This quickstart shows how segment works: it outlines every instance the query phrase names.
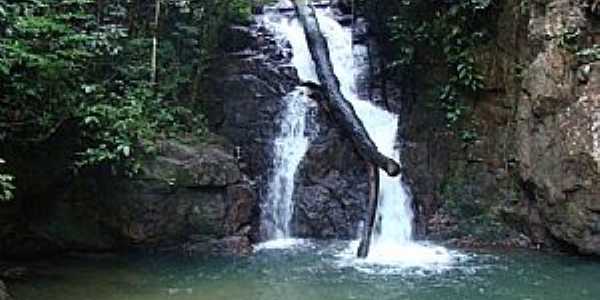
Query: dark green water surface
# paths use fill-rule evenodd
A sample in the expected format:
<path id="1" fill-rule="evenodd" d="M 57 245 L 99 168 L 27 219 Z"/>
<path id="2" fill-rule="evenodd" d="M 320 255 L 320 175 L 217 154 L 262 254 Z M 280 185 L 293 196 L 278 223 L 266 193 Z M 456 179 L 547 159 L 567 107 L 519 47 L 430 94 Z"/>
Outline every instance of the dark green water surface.
<path id="1" fill-rule="evenodd" d="M 600 300 L 600 262 L 586 259 L 526 252 L 474 254 L 465 254 L 454 265 L 424 268 L 397 269 L 381 266 L 356 266 L 335 255 L 345 246 L 338 244 L 313 244 L 289 250 L 264 250 L 244 258 L 204 258 L 111 256 L 91 258 L 69 258 L 49 263 L 43 274 L 25 282 L 12 283 L 11 289 L 17 300 L 154 300 L 162 299 L 191 300 L 332 300 L 342 299 L 389 300 L 412 299 L 417 300 L 472 299 L 567 300 Z"/>

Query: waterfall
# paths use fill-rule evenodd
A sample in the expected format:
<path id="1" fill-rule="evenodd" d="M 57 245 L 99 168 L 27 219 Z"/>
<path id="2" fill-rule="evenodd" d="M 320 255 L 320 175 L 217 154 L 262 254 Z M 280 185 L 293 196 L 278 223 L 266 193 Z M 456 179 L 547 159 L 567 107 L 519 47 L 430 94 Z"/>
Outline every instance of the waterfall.
<path id="1" fill-rule="evenodd" d="M 353 47 L 352 40 L 352 32 L 350 28 L 343 28 L 327 11 L 319 11 L 317 15 L 321 29 L 328 43 L 334 71 L 339 80 L 342 93 L 352 104 L 358 116 L 363 123 L 367 131 L 381 153 L 400 162 L 400 154 L 396 146 L 398 130 L 398 116 L 374 105 L 367 101 L 360 99 L 356 86 L 357 67 L 354 60 L 365 60 L 366 52 L 362 46 Z M 377 211 L 378 229 L 374 234 L 371 250 L 375 255 L 378 249 L 391 245 L 409 244 L 412 238 L 412 231 L 413 213 L 411 208 L 410 197 L 407 187 L 402 183 L 401 177 L 390 177 L 384 171 L 380 170 L 379 206 Z"/>
<path id="2" fill-rule="evenodd" d="M 291 238 L 290 224 L 293 213 L 293 204 L 292 199 L 294 188 L 294 176 L 299 165 L 309 145 L 309 138 L 307 133 L 306 122 L 308 106 L 308 97 L 304 95 L 303 90 L 297 89 L 284 97 L 283 99 L 286 105 L 281 123 L 280 134 L 274 142 L 274 171 L 268 187 L 267 201 L 262 208 L 262 212 L 272 212 L 272 217 L 263 219 L 263 225 L 266 238 L 275 240 Z"/>
<path id="3" fill-rule="evenodd" d="M 282 99 L 286 106 L 281 117 L 280 133 L 274 142 L 274 150 L 273 173 L 269 181 L 266 201 L 262 205 L 261 210 L 262 216 L 261 225 L 264 237 L 270 243 L 261 245 L 263 247 L 276 248 L 285 247 L 296 242 L 292 237 L 290 225 L 293 214 L 294 205 L 292 200 L 294 188 L 294 179 L 296 171 L 309 145 L 311 135 L 316 129 L 312 122 L 307 122 L 309 107 L 316 105 L 305 94 L 305 88 L 298 87 Z M 280 43 L 280 48 L 285 49 L 286 43 L 290 42 L 293 54 L 291 61 L 292 66 L 296 69 L 300 80 L 318 82 L 309 50 L 304 40 L 304 33 L 300 24 L 295 19 L 282 16 L 275 10 L 266 14 L 262 19 L 263 25 L 271 32 Z"/>
<path id="4" fill-rule="evenodd" d="M 284 98 L 287 108 L 284 113 L 281 134 L 275 141 L 274 177 L 270 180 L 267 204 L 264 208 L 273 214 L 273 222 L 263 222 L 263 226 L 267 224 L 267 238 L 272 239 L 290 238 L 289 225 L 293 211 L 292 195 L 295 171 L 308 146 L 308 139 L 305 133 L 305 125 L 307 98 L 296 91 Z M 357 113 L 380 152 L 399 161 L 399 153 L 395 146 L 398 123 L 397 116 L 366 101 L 359 99 L 355 82 L 356 67 L 354 61 L 351 29 L 342 27 L 327 10 L 318 10 L 317 15 L 323 32 L 329 44 L 334 70 L 340 82 L 342 93 L 351 102 Z M 399 177 L 391 177 L 380 170 L 380 205 L 378 212 L 381 222 L 377 225 L 380 229 L 374 240 L 374 247 L 381 243 L 405 243 L 411 239 L 413 215 L 410 206 L 410 198 L 406 189 Z M 263 23 L 282 43 L 289 42 L 293 53 L 291 62 L 298 72 L 299 80 L 318 82 L 313 61 L 308 48 L 302 26 L 296 18 L 282 16 L 276 12 L 270 12 L 263 19 Z"/>
<path id="5" fill-rule="evenodd" d="M 369 255 L 366 261 L 372 263 L 399 264 L 403 266 L 421 266 L 429 264 L 444 264 L 453 261 L 447 249 L 413 241 L 413 216 L 410 192 L 400 176 L 392 178 L 380 170 L 379 206 L 377 210 L 377 230 L 374 231 Z M 400 162 L 401 158 L 396 143 L 398 136 L 398 116 L 359 97 L 356 82 L 356 76 L 361 67 L 354 61 L 364 61 L 368 59 L 365 46 L 353 45 L 351 28 L 344 27 L 336 20 L 329 9 L 317 9 L 317 16 L 322 32 L 328 43 L 334 71 L 340 83 L 341 92 L 351 103 L 370 136 L 381 153 Z M 275 142 L 275 175 L 269 186 L 268 208 L 274 215 L 274 228 L 268 237 L 272 239 L 285 239 L 290 237 L 289 225 L 293 211 L 292 201 L 294 174 L 309 144 L 309 139 L 306 134 L 306 106 L 311 102 L 303 95 L 297 91 L 284 98 L 287 104 L 281 135 Z M 308 48 L 302 26 L 295 17 L 282 15 L 275 10 L 267 13 L 263 20 L 263 24 L 276 35 L 283 45 L 288 41 L 292 49 L 292 65 L 297 69 L 300 80 L 318 82 L 313 61 Z M 349 253 L 354 256 L 358 243 L 354 242 Z M 285 1 L 278 4 L 285 6 Z"/>
<path id="6" fill-rule="evenodd" d="M 377 211 L 377 230 L 374 230 L 369 254 L 365 262 L 369 263 L 399 265 L 403 267 L 423 267 L 451 263 L 455 259 L 449 251 L 444 248 L 423 242 L 417 242 L 413 240 L 413 222 L 414 216 L 411 204 L 411 197 L 408 187 L 402 182 L 402 176 L 390 177 L 384 171 L 380 170 L 379 205 Z M 317 15 L 321 30 L 328 43 L 330 53 L 330 57 L 344 97 L 350 101 L 367 131 L 381 153 L 401 163 L 400 151 L 397 146 L 399 117 L 361 98 L 357 90 L 356 79 L 360 66 L 358 62 L 368 60 L 367 52 L 364 46 L 353 45 L 352 33 L 351 28 L 346 28 L 336 21 L 329 10 L 318 10 Z M 355 242 L 347 253 L 355 255 L 359 242 Z"/>

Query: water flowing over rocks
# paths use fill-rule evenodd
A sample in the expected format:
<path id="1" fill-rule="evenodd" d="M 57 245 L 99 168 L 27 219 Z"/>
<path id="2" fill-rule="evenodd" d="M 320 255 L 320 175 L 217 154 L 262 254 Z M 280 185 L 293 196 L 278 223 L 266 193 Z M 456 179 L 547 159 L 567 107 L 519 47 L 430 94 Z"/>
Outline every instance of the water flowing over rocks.
<path id="1" fill-rule="evenodd" d="M 268 181 L 271 177 L 273 156 L 273 143 L 278 133 L 280 118 L 285 106 L 282 99 L 300 83 L 296 70 L 290 66 L 291 56 L 291 44 L 279 41 L 259 23 L 246 32 L 255 36 L 257 42 L 240 51 L 246 56 L 240 57 L 233 54 L 226 59 L 221 77 L 216 78 L 215 82 L 224 85 L 215 91 L 215 101 L 221 114 L 209 114 L 209 121 L 215 125 L 215 129 L 242 149 L 242 163 L 247 166 L 246 172 L 255 178 L 260 189 L 259 196 L 261 203 L 266 201 Z M 325 111 L 319 110 L 315 117 L 319 129 L 297 171 L 293 198 L 295 206 L 291 227 L 294 236 L 324 238 L 354 238 L 358 224 L 362 221 L 367 192 L 366 171 L 364 164 L 352 147 L 350 140 L 340 134 Z"/>
<path id="2" fill-rule="evenodd" d="M 263 186 L 271 166 L 272 150 L 272 142 L 277 132 L 277 117 L 284 108 L 281 99 L 296 87 L 298 79 L 294 69 L 288 65 L 291 57 L 289 51 L 284 51 L 273 37 L 265 28 L 256 24 L 243 30 L 237 30 L 248 36 L 242 39 L 252 42 L 235 52 L 230 53 L 222 59 L 220 70 L 216 70 L 213 84 L 212 98 L 208 102 L 209 107 L 208 120 L 213 130 L 223 135 L 239 149 L 240 158 L 244 165 L 244 169 L 252 178 L 256 178 L 259 186 Z"/>
<path id="3" fill-rule="evenodd" d="M 577 45 L 582 48 L 600 43 L 598 9 L 591 1 L 540 0 L 527 3 L 527 14 L 522 13 L 522 1 L 509 0 L 500 4 L 496 23 L 497 35 L 492 47 L 481 48 L 478 58 L 486 74 L 486 89 L 481 99 L 471 102 L 477 140 L 467 145 L 445 127 L 444 115 L 425 106 L 426 101 L 399 93 L 405 88 L 379 82 L 378 73 L 384 65 L 364 20 L 344 17 L 351 9 L 349 1 L 333 1 L 339 20 L 354 20 L 355 42 L 369 46 L 371 74 L 361 74 L 360 95 L 401 114 L 404 170 L 416 203 L 418 232 L 431 238 L 454 241 L 458 244 L 477 245 L 480 241 L 524 246 L 557 247 L 567 246 L 586 254 L 600 254 L 600 62 L 576 55 L 561 45 L 561 35 L 566 31 L 578 31 Z M 231 28 L 231 43 L 215 69 L 210 71 L 210 92 L 201 99 L 211 130 L 223 137 L 201 142 L 168 140 L 160 144 L 158 157 L 144 162 L 142 175 L 133 178 L 115 177 L 110 169 L 89 170 L 74 177 L 69 169 L 73 158 L 64 156 L 63 147 L 76 147 L 71 128 L 65 128 L 48 144 L 34 150 L 10 149 L 9 145 L 0 145 L 2 157 L 19 165 L 15 174 L 24 190 L 13 203 L 0 203 L 0 257 L 26 258 L 69 251 L 107 251 L 133 248 L 174 250 L 189 253 L 247 253 L 251 243 L 259 240 L 259 204 L 265 200 L 273 166 L 273 143 L 280 127 L 280 116 L 286 105 L 281 100 L 301 83 L 291 63 L 290 43 L 280 42 L 261 23 Z M 296 174 L 293 198 L 295 205 L 291 228 L 295 236 L 323 238 L 354 238 L 364 213 L 367 196 L 367 170 L 347 137 L 343 137 L 325 111 L 319 109 L 314 116 L 319 128 Z M 17 218 L 20 200 L 32 207 L 23 218 Z M 0 280 L 0 300 L 9 299 L 4 286 Z"/>

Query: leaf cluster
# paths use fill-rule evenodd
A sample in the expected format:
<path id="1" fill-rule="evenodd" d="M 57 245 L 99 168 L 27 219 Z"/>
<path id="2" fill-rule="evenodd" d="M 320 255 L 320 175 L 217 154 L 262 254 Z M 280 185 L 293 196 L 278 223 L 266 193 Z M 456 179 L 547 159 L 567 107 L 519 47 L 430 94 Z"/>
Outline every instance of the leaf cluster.
<path id="1" fill-rule="evenodd" d="M 47 140 L 64 122 L 75 120 L 80 130 L 79 137 L 83 146 L 76 154 L 76 168 L 99 164 L 110 164 L 127 173 L 135 173 L 139 168 L 139 159 L 153 152 L 153 144 L 159 139 L 177 134 L 204 135 L 206 128 L 202 112 L 200 84 L 206 77 L 213 62 L 227 42 L 226 30 L 232 23 L 243 23 L 249 20 L 252 8 L 250 2 L 241 0 L 161 0 L 158 25 L 154 23 L 155 1 L 118 0 L 114 1 L 84 0 L 0 0 L 0 109 L 0 143 L 37 143 Z M 158 83 L 151 82 L 151 49 L 154 36 L 158 39 Z M 10 190 L 12 177 L 5 175 L 1 178 L 3 190 Z"/>
<path id="2" fill-rule="evenodd" d="M 465 113 L 464 97 L 477 93 L 484 88 L 484 78 L 475 58 L 476 50 L 490 39 L 493 27 L 491 14 L 495 4 L 493 0 L 456 0 L 444 1 L 424 0 L 420 1 L 408 0 L 398 1 L 384 0 L 376 4 L 369 1 L 360 2 L 366 14 L 377 15 L 376 19 L 380 19 L 380 34 L 386 36 L 383 40 L 389 40 L 387 47 L 391 49 L 390 56 L 391 63 L 387 66 L 391 73 L 401 76 L 414 76 L 414 74 L 426 74 L 428 80 L 437 80 L 437 85 L 435 98 L 438 105 L 446 114 L 447 124 L 452 127 Z M 433 72 L 438 74 L 441 69 L 443 76 L 430 76 Z"/>

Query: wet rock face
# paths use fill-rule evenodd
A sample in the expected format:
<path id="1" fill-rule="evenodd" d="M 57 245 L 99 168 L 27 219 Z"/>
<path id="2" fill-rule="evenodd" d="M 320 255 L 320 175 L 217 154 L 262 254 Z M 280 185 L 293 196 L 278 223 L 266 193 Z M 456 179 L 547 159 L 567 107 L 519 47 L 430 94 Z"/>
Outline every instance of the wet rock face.
<path id="1" fill-rule="evenodd" d="M 295 207 L 292 227 L 295 234 L 301 237 L 328 238 L 337 238 L 350 239 L 356 236 L 358 227 L 364 216 L 368 194 L 367 171 L 364 163 L 355 151 L 352 142 L 341 135 L 334 123 L 330 121 L 325 111 L 321 111 L 319 118 L 319 133 L 312 143 L 296 174 L 294 196 Z"/>
<path id="2" fill-rule="evenodd" d="M 591 20 L 584 5 L 567 1 L 546 1 L 532 13 L 528 36 L 529 40 L 544 40 L 541 49 L 526 70 L 522 86 L 524 92 L 520 96 L 520 105 L 518 111 L 518 154 L 520 158 L 520 174 L 523 181 L 528 183 L 529 200 L 535 203 L 540 212 L 542 222 L 553 237 L 574 246 L 581 252 L 600 254 L 600 215 L 597 209 L 600 201 L 600 62 L 578 58 L 564 44 L 563 32 L 579 32 L 578 40 L 572 41 L 574 47 L 585 48 L 599 42 L 600 38 L 597 34 L 598 24 Z"/>
<path id="3" fill-rule="evenodd" d="M 157 156 L 142 163 L 142 172 L 134 178 L 114 176 L 110 170 L 91 170 L 73 179 L 64 187 L 55 187 L 56 194 L 44 217 L 34 220 L 14 221 L 0 232 L 0 256 L 15 258 L 29 258 L 67 251 L 105 251 L 134 248 L 148 249 L 161 248 L 181 250 L 192 241 L 200 249 L 208 250 L 215 254 L 239 253 L 244 245 L 248 245 L 253 226 L 258 214 L 257 192 L 255 187 L 241 171 L 231 149 L 219 143 L 200 142 L 196 143 L 169 140 L 159 144 Z M 227 240 L 228 247 L 201 247 L 197 245 L 216 245 L 222 240 Z M 231 246 L 233 240 L 242 240 L 238 247 Z"/>
<path id="4" fill-rule="evenodd" d="M 268 31 L 257 23 L 243 30 L 237 30 L 238 34 L 242 32 L 247 36 L 243 39 L 251 42 L 224 57 L 218 76 L 214 77 L 213 99 L 211 103 L 212 111 L 207 115 L 209 122 L 213 126 L 213 130 L 224 136 L 232 143 L 239 160 L 241 169 L 256 183 L 257 204 L 266 201 L 267 190 L 273 159 L 273 143 L 279 131 L 278 118 L 286 106 L 281 99 L 295 88 L 299 81 L 295 71 L 289 64 L 291 58 L 289 49 L 282 48 Z M 258 226 L 260 218 L 258 214 L 252 216 L 255 226 L 250 234 L 254 240 L 259 239 L 259 233 Z"/>
<path id="5" fill-rule="evenodd" d="M 105 204 L 108 210 L 114 212 L 114 219 L 106 225 L 119 233 L 127 244 L 147 246 L 152 245 L 170 245 L 192 240 L 198 244 L 198 240 L 210 242 L 232 236 L 247 237 L 257 213 L 256 193 L 254 188 L 241 173 L 233 156 L 225 149 L 215 145 L 186 145 L 166 140 L 160 148 L 162 152 L 157 158 L 145 164 L 143 176 L 129 180 L 113 183 L 112 192 L 101 198 L 101 203 Z"/>
<path id="6" fill-rule="evenodd" d="M 281 100 L 298 85 L 299 81 L 295 69 L 289 66 L 291 56 L 289 47 L 282 47 L 268 31 L 259 24 L 255 24 L 243 30 L 237 29 L 238 34 L 243 33 L 248 36 L 243 39 L 251 42 L 224 57 L 217 75 L 213 79 L 213 98 L 210 102 L 211 109 L 207 115 L 209 123 L 215 132 L 223 135 L 231 142 L 240 161 L 241 170 L 256 182 L 258 202 L 266 201 L 268 183 L 273 166 L 273 142 L 279 132 L 279 118 L 286 104 Z M 252 234 L 254 240 L 259 239 L 259 230 L 253 227 Z M 255 215 L 254 222 L 258 227 L 259 217 Z"/>
<path id="7" fill-rule="evenodd" d="M 236 28 L 238 34 L 244 33 L 246 37 L 242 39 L 251 42 L 224 57 L 217 75 L 213 79 L 213 97 L 209 105 L 211 109 L 207 115 L 209 122 L 215 131 L 222 134 L 238 148 L 245 172 L 262 183 L 266 180 L 265 175 L 271 167 L 272 155 L 272 142 L 278 132 L 278 126 L 277 119 L 285 105 L 281 100 L 286 94 L 293 90 L 298 83 L 298 79 L 295 70 L 288 65 L 291 58 L 289 49 L 285 49 L 279 46 L 273 36 L 259 25 L 253 25 L 243 30 Z"/>
<path id="8" fill-rule="evenodd" d="M 265 201 L 266 191 L 272 170 L 273 141 L 279 133 L 279 120 L 285 105 L 282 98 L 299 84 L 296 72 L 289 64 L 291 58 L 289 45 L 280 45 L 259 25 L 244 32 L 253 36 L 256 42 L 228 57 L 222 76 L 215 84 L 218 87 L 215 92 L 219 114 L 208 114 L 209 121 L 216 125 L 215 129 L 224 135 L 237 146 L 241 147 L 243 170 L 254 178 L 260 188 L 259 201 Z M 350 238 L 355 236 L 356 228 L 362 219 L 367 191 L 366 172 L 353 148 L 352 143 L 341 136 L 327 116 L 326 112 L 322 111 L 317 118 L 317 125 L 320 129 L 296 174 L 294 195 L 295 211 L 292 222 L 292 231 L 295 236 L 321 238 Z"/>
<path id="9" fill-rule="evenodd" d="M 495 45 L 504 45 L 501 52 L 495 47 L 480 50 L 478 58 L 486 76 L 486 90 L 478 101 L 472 103 L 472 128 L 479 138 L 471 143 L 463 144 L 455 133 L 444 130 L 443 116 L 437 116 L 418 103 L 414 104 L 405 117 L 407 142 L 404 153 L 408 173 L 422 220 L 430 225 L 428 234 L 446 239 L 450 236 L 444 230 L 455 226 L 454 236 L 476 235 L 484 223 L 500 224 L 519 234 L 525 234 L 532 244 L 547 247 L 566 244 L 583 253 L 600 254 L 600 217 L 597 210 L 600 199 L 599 180 L 600 80 L 600 61 L 574 53 L 600 42 L 597 17 L 590 11 L 586 1 L 547 0 L 529 3 L 526 15 L 519 11 L 520 1 L 506 1 L 499 10 Z M 473 220 L 472 224 L 446 218 L 449 211 L 457 211 L 462 220 Z M 577 32 L 576 37 L 565 42 L 565 32 Z M 509 233 L 501 232 L 495 239 L 511 238 Z"/>

